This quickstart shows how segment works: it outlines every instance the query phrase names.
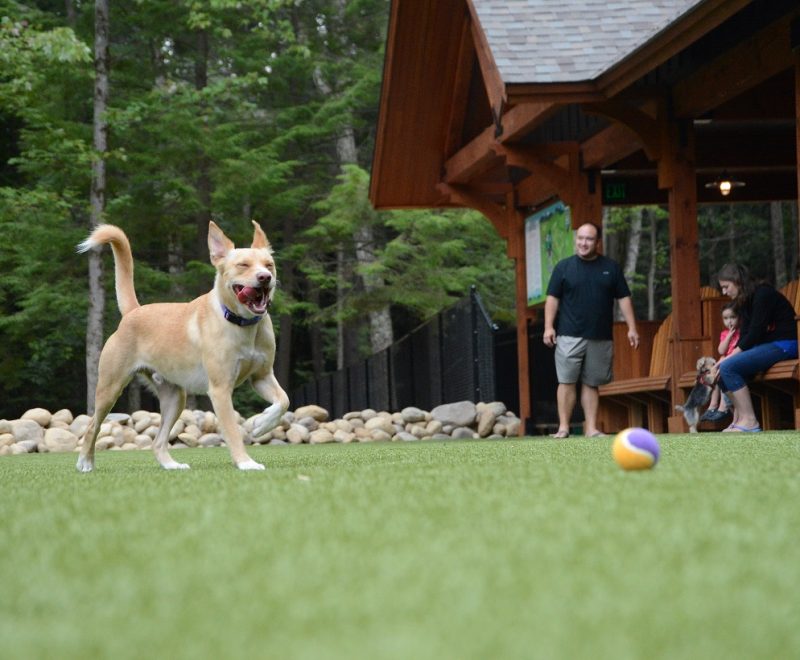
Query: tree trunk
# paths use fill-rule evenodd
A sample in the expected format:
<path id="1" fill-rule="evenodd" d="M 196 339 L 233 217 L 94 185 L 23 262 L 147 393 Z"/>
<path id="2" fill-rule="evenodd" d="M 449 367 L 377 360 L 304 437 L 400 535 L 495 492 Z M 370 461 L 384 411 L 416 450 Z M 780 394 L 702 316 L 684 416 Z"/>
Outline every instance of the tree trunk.
<path id="1" fill-rule="evenodd" d="M 201 152 L 198 159 L 198 174 L 196 185 L 200 208 L 196 216 L 197 230 L 196 242 L 197 248 L 197 258 L 203 260 L 207 255 L 208 226 L 211 219 L 211 208 L 212 186 L 210 171 L 210 162 L 205 149 L 205 145 L 201 145 Z M 197 47 L 194 70 L 195 76 L 195 88 L 200 91 L 208 86 L 208 61 L 210 48 L 208 34 L 204 29 L 197 33 Z"/>
<path id="2" fill-rule="evenodd" d="M 657 214 L 653 212 L 649 214 L 650 218 L 649 228 L 650 250 L 650 262 L 648 271 L 647 284 L 648 314 L 648 320 L 656 320 L 655 299 L 655 289 L 657 269 L 658 248 L 657 241 Z"/>
<path id="3" fill-rule="evenodd" d="M 643 207 L 632 212 L 624 269 L 624 276 L 630 288 L 633 289 L 641 242 L 643 218 L 648 213 Z"/>
<path id="4" fill-rule="evenodd" d="M 783 287 L 788 281 L 786 267 L 785 242 L 782 203 L 779 201 L 774 201 L 770 203 L 770 210 L 771 232 L 775 276 L 774 283 L 777 288 Z"/>
<path id="5" fill-rule="evenodd" d="M 309 331 L 309 337 L 311 348 L 312 367 L 315 379 L 319 379 L 323 375 L 324 367 L 323 344 L 320 324 L 316 322 L 312 322 Z M 308 300 L 313 304 L 315 308 L 319 308 L 320 301 L 319 290 L 313 283 L 307 293 Z"/>
<path id="6" fill-rule="evenodd" d="M 717 258 L 717 244 L 718 240 L 715 235 L 709 242 L 711 247 L 708 251 L 707 261 L 710 285 L 714 285 L 715 278 L 718 271 Z M 716 228 L 718 224 L 718 207 L 714 206 L 708 208 L 709 226 L 713 228 Z"/>
<path id="7" fill-rule="evenodd" d="M 800 254 L 800 228 L 798 225 L 798 207 L 796 201 L 786 203 L 789 209 L 791 223 L 793 240 L 792 242 L 793 248 L 791 252 L 791 259 L 790 268 L 791 278 L 795 280 L 800 274 L 798 271 L 798 257 Z"/>
<path id="8" fill-rule="evenodd" d="M 617 237 L 609 231 L 609 211 L 608 207 L 604 207 L 602 213 L 601 227 L 602 235 L 602 251 L 605 256 L 613 259 L 616 252 Z"/>
<path id="9" fill-rule="evenodd" d="M 274 370 L 275 376 L 284 389 L 288 390 L 290 385 L 291 365 L 291 352 L 293 336 L 293 316 L 290 312 L 281 314 L 279 318 L 279 335 L 278 333 Z M 287 261 L 280 264 L 279 279 L 281 284 L 280 289 L 282 296 L 291 296 L 295 287 L 295 281 L 294 264 Z M 294 241 L 294 220 L 286 216 L 283 225 L 283 237 L 285 245 L 292 245 Z"/>
<path id="10" fill-rule="evenodd" d="M 142 405 L 141 397 L 142 385 L 138 378 L 140 378 L 137 374 L 131 381 L 127 389 L 127 402 L 128 412 L 131 413 L 141 409 Z"/>
<path id="11" fill-rule="evenodd" d="M 74 30 L 76 26 L 77 18 L 75 7 L 75 3 L 71 0 L 65 0 L 65 11 L 68 28 L 69 27 Z"/>
<path id="12" fill-rule="evenodd" d="M 347 350 L 346 333 L 346 324 L 344 318 L 344 283 L 350 280 L 351 274 L 343 247 L 339 246 L 337 249 L 337 293 L 336 308 L 337 330 L 336 340 L 337 354 L 337 370 L 344 368 L 345 364 Z"/>
<path id="13" fill-rule="evenodd" d="M 389 306 L 385 305 L 379 309 L 369 313 L 370 339 L 371 352 L 375 353 L 387 348 L 393 341 L 393 331 Z M 355 238 L 355 255 L 358 266 L 367 267 L 375 263 L 376 259 L 374 252 L 375 239 L 373 227 L 365 222 L 358 227 Z M 345 125 L 336 141 L 337 157 L 342 168 L 348 164 L 357 164 L 357 151 L 352 126 Z M 386 285 L 382 277 L 362 275 L 362 281 L 366 292 L 373 292 Z M 319 91 L 326 96 L 332 95 L 332 90 L 322 76 L 320 70 L 316 69 L 314 73 L 314 81 Z M 344 342 L 340 341 L 339 347 L 341 350 Z"/>
<path id="14" fill-rule="evenodd" d="M 105 160 L 108 144 L 108 125 L 105 117 L 109 94 L 109 25 L 108 0 L 95 0 L 95 41 L 94 56 L 95 72 L 93 128 L 93 146 L 95 154 L 92 164 L 92 178 L 90 196 L 90 224 L 92 228 L 102 223 L 105 211 L 106 177 L 106 164 Z M 89 265 L 89 306 L 87 320 L 86 347 L 87 395 L 87 410 L 90 414 L 94 412 L 94 397 L 97 384 L 99 359 L 103 341 L 104 298 L 103 275 L 103 267 L 99 249 L 93 249 L 88 253 Z"/>
<path id="15" fill-rule="evenodd" d="M 393 331 L 389 307 L 385 305 L 379 309 L 369 313 L 370 333 L 370 344 L 372 353 L 377 353 L 393 344 Z M 376 261 L 374 250 L 375 237 L 371 227 L 367 225 L 363 225 L 357 229 L 355 250 L 358 264 L 362 266 L 372 264 Z M 386 286 L 383 278 L 375 275 L 363 274 L 362 279 L 366 292 L 374 292 Z"/>
<path id="16" fill-rule="evenodd" d="M 728 208 L 729 212 L 728 233 L 728 263 L 732 263 L 736 262 L 736 241 L 735 218 L 734 206 L 731 204 Z"/>

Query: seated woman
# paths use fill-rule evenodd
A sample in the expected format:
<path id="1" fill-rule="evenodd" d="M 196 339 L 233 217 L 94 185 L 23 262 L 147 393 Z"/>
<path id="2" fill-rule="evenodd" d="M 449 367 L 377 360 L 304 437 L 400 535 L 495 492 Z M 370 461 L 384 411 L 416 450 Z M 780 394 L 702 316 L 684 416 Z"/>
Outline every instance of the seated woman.
<path id="1" fill-rule="evenodd" d="M 791 303 L 779 292 L 771 286 L 754 282 L 746 268 L 736 264 L 726 264 L 718 274 L 719 285 L 723 294 L 733 299 L 740 323 L 740 338 L 737 346 L 730 355 L 721 359 L 717 366 L 720 387 L 734 402 L 734 418 L 732 424 L 724 431 L 737 432 L 756 432 L 761 431 L 754 409 L 747 381 L 782 360 L 796 358 L 798 354 L 797 328 L 794 310 Z"/>

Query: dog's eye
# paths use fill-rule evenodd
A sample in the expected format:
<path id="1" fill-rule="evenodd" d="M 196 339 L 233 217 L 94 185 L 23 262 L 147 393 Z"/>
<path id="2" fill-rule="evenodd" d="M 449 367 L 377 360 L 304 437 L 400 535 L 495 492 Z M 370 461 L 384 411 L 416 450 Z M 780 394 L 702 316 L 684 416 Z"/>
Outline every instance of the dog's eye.
<path id="1" fill-rule="evenodd" d="M 241 262 L 236 264 L 236 267 L 241 270 L 245 270 L 249 268 L 250 264 L 247 262 Z"/>

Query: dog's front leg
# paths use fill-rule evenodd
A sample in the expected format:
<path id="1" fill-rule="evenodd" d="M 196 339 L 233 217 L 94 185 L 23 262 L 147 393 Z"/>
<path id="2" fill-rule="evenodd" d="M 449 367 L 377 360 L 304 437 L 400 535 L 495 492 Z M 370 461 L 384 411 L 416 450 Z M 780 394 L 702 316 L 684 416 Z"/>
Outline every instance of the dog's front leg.
<path id="1" fill-rule="evenodd" d="M 252 384 L 255 390 L 267 401 L 272 403 L 262 413 L 255 418 L 253 426 L 253 437 L 258 440 L 277 426 L 281 418 L 289 407 L 289 399 L 287 394 L 280 386 L 272 371 L 264 377 L 259 379 L 253 379 Z"/>
<path id="2" fill-rule="evenodd" d="M 208 393 L 222 429 L 222 433 L 233 460 L 239 470 L 261 470 L 265 469 L 264 465 L 253 460 L 245 450 L 242 432 L 236 420 L 236 416 L 231 397 L 233 387 L 223 386 L 211 386 Z"/>

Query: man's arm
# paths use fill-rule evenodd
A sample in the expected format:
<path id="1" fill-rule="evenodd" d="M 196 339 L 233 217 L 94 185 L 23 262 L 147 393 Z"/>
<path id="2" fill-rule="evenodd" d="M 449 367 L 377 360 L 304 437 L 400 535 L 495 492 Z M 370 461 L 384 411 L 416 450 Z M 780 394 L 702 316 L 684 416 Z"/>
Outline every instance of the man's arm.
<path id="1" fill-rule="evenodd" d="M 551 348 L 555 346 L 556 342 L 556 335 L 554 327 L 555 320 L 559 306 L 559 299 L 549 294 L 546 298 L 544 309 L 544 330 L 543 341 L 545 345 Z"/>
<path id="2" fill-rule="evenodd" d="M 618 299 L 619 305 L 624 319 L 628 327 L 628 331 L 627 335 L 631 346 L 638 349 L 640 338 L 636 326 L 635 316 L 631 297 L 628 296 L 623 298 Z"/>

